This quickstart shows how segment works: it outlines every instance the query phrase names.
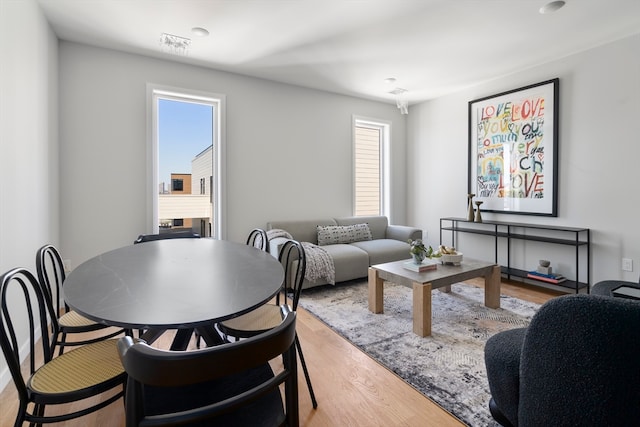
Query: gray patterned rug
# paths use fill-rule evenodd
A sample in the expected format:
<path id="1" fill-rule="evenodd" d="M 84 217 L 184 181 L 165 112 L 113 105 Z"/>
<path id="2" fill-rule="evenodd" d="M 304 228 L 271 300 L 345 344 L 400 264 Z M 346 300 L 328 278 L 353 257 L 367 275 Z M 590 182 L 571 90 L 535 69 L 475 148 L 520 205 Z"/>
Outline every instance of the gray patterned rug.
<path id="1" fill-rule="evenodd" d="M 395 373 L 419 391 L 469 426 L 499 426 L 492 419 L 488 410 L 489 392 L 484 363 L 484 344 L 489 337 L 500 331 L 527 325 L 540 305 L 502 295 L 500 309 L 489 309 L 484 306 L 484 290 L 468 284 L 453 284 L 451 293 L 445 293 L 435 290 L 432 294 L 432 336 L 423 338 L 419 337 L 412 332 L 412 289 L 385 282 L 384 291 L 384 314 L 373 314 L 368 309 L 367 280 L 304 290 L 299 301 L 300 306 L 313 314 L 360 349 Z"/>

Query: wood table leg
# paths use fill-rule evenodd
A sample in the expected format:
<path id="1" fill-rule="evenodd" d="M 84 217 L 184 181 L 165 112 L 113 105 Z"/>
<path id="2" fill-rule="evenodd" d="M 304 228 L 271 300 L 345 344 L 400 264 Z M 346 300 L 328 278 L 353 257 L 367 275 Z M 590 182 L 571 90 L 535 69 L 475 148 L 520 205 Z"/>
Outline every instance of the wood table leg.
<path id="1" fill-rule="evenodd" d="M 419 336 L 423 337 L 431 335 L 432 305 L 432 287 L 431 283 L 421 284 L 423 283 L 413 282 L 413 332 Z"/>
<path id="2" fill-rule="evenodd" d="M 500 266 L 494 266 L 491 270 L 485 277 L 485 306 L 491 308 L 500 308 L 500 296 L 501 274 L 501 270 Z"/>
<path id="3" fill-rule="evenodd" d="M 379 277 L 379 273 L 377 269 L 369 267 L 368 272 L 368 298 L 369 310 L 374 313 L 383 313 L 383 286 L 384 280 Z"/>

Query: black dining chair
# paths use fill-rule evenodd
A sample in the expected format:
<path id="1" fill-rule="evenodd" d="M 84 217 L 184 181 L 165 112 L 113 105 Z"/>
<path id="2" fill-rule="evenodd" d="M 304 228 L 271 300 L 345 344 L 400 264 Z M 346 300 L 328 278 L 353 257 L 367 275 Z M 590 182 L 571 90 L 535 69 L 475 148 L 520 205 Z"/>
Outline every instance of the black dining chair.
<path id="1" fill-rule="evenodd" d="M 294 346 L 296 315 L 285 305 L 281 307 L 281 319 L 279 324 L 267 332 L 245 340 L 192 351 L 169 351 L 151 347 L 143 341 L 127 337 L 121 338 L 118 344 L 122 362 L 128 375 L 126 398 L 126 427 L 147 425 L 160 426 L 170 425 L 271 426 L 299 426 L 296 350 Z M 283 366 L 274 372 L 269 361 L 282 356 Z M 284 383 L 284 393 L 279 389 Z"/>
<path id="2" fill-rule="evenodd" d="M 122 397 L 127 376 L 120 361 L 117 348 L 117 339 L 109 339 L 81 346 L 54 357 L 53 338 L 58 333 L 56 321 L 51 322 L 53 330 L 50 336 L 48 323 L 52 307 L 36 277 L 26 268 L 14 268 L 0 276 L 0 345 L 19 397 L 19 405 L 14 426 L 20 426 L 25 422 L 36 424 L 59 422 L 81 417 L 111 404 Z M 54 415 L 45 415 L 45 406 L 77 402 L 118 388 L 119 390 L 96 404 L 78 404 L 79 409 Z M 23 374 L 21 355 L 27 350 L 28 363 Z"/>
<path id="3" fill-rule="evenodd" d="M 48 304 L 52 304 L 51 321 L 57 323 L 57 333 L 52 336 L 51 348 L 55 351 L 57 345 L 59 354 L 63 354 L 65 347 L 70 347 L 88 344 L 117 336 L 129 332 L 122 329 L 118 329 L 95 322 L 70 309 L 62 300 L 62 292 L 66 275 L 62 258 L 57 248 L 50 243 L 41 247 L 36 253 L 36 266 L 38 278 Z M 68 340 L 68 334 L 84 334 L 95 331 L 105 331 L 97 337 L 83 338 L 87 335 L 75 335 L 72 340 Z"/>
<path id="4" fill-rule="evenodd" d="M 258 228 L 254 228 L 249 234 L 247 239 L 246 244 L 254 247 L 264 251 L 269 251 L 268 237 L 267 233 L 264 229 Z"/>
<path id="5" fill-rule="evenodd" d="M 248 313 L 219 323 L 218 328 L 225 337 L 231 336 L 237 339 L 251 337 L 265 332 L 276 326 L 279 322 L 279 315 L 280 297 L 285 305 L 290 303 L 293 311 L 296 311 L 306 271 L 306 257 L 304 249 L 300 242 L 293 240 L 288 240 L 282 246 L 279 253 L 279 260 L 283 266 L 285 274 L 283 284 L 274 304 L 270 303 L 263 305 Z M 299 340 L 296 334 L 295 342 L 311 398 L 313 407 L 317 409 L 317 403 Z"/>
<path id="6" fill-rule="evenodd" d="M 200 235 L 191 231 L 179 231 L 177 232 L 169 232 L 154 234 L 140 234 L 134 242 L 134 244 L 142 243 L 152 241 L 169 239 L 184 238 L 200 238 Z"/>

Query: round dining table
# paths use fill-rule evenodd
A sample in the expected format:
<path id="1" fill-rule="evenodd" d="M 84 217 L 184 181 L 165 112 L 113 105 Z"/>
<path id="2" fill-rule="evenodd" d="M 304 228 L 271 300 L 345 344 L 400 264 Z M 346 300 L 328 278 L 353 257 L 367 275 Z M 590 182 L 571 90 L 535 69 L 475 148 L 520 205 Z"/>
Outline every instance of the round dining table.
<path id="1" fill-rule="evenodd" d="M 182 349 L 187 346 L 185 341 L 195 329 L 209 345 L 219 344 L 220 338 L 213 325 L 218 322 L 244 314 L 267 302 L 277 294 L 283 282 L 284 271 L 279 261 L 268 253 L 244 244 L 209 238 L 195 239 L 170 239 L 153 241 L 122 247 L 91 258 L 74 269 L 67 277 L 63 286 L 64 299 L 69 306 L 86 317 L 102 324 L 146 331 L 142 337 L 150 343 L 166 330 L 176 329 L 183 342 L 174 342 L 171 349 Z"/>

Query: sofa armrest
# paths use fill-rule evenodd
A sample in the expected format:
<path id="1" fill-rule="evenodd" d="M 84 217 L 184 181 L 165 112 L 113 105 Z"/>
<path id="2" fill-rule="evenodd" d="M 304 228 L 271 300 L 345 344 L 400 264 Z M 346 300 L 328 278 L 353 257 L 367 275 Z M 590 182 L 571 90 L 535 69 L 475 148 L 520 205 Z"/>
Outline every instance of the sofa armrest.
<path id="1" fill-rule="evenodd" d="M 288 239 L 284 237 L 275 237 L 277 238 L 270 239 L 269 242 L 269 253 L 277 259 L 279 256 L 280 251 L 285 242 L 286 242 L 291 239 Z"/>
<path id="2" fill-rule="evenodd" d="M 422 230 L 415 227 L 406 226 L 398 225 L 388 225 L 386 231 L 386 238 L 393 239 L 401 241 L 406 242 L 410 240 L 422 239 Z"/>

